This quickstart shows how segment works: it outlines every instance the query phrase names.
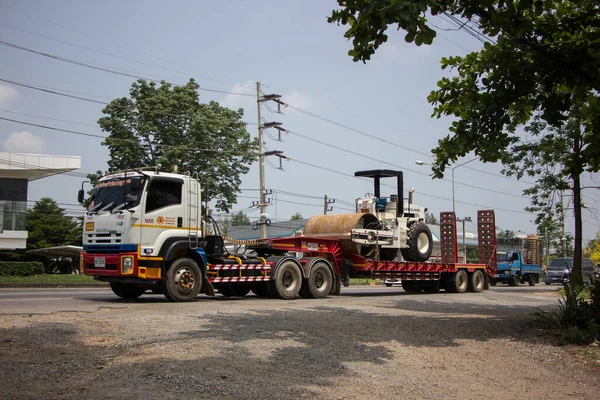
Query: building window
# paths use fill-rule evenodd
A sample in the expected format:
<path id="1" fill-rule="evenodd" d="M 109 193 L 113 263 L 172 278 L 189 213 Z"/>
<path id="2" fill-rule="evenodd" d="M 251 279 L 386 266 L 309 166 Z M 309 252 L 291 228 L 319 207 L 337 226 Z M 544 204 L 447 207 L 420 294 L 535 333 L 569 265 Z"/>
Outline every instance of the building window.
<path id="1" fill-rule="evenodd" d="M 26 231 L 26 223 L 27 209 L 25 201 L 4 201 L 2 220 L 2 226 L 0 232 L 9 230 L 16 231 Z"/>

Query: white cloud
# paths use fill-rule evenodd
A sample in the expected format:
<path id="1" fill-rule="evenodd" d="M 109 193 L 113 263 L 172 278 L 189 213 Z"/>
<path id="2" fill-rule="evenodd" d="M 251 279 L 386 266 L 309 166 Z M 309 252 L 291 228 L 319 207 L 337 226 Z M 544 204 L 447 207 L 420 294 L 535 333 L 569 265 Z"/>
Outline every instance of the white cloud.
<path id="1" fill-rule="evenodd" d="M 219 103 L 223 106 L 232 109 L 236 110 L 243 107 L 247 114 L 251 107 L 256 107 L 256 97 L 245 96 L 234 94 L 226 94 Z M 239 83 L 235 84 L 229 91 L 233 93 L 242 93 L 246 94 L 255 93 L 251 88 L 256 85 L 254 81 L 248 81 L 241 84 Z"/>
<path id="2" fill-rule="evenodd" d="M 19 99 L 19 94 L 17 90 L 9 86 L 4 85 L 0 85 L 0 109 L 8 109 Z"/>
<path id="3" fill-rule="evenodd" d="M 4 152 L 23 153 L 33 153 L 37 154 L 44 153 L 46 149 L 46 145 L 43 138 L 26 131 L 12 131 L 2 143 L 2 148 Z"/>

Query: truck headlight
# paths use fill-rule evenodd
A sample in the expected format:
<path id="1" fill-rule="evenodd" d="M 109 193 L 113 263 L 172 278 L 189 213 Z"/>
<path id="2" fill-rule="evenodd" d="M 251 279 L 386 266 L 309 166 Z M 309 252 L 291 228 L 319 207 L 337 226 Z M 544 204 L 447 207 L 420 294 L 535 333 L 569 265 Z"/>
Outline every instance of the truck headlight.
<path id="1" fill-rule="evenodd" d="M 121 258 L 121 273 L 124 274 L 132 274 L 133 272 L 134 266 L 133 257 L 131 256 L 126 256 Z"/>

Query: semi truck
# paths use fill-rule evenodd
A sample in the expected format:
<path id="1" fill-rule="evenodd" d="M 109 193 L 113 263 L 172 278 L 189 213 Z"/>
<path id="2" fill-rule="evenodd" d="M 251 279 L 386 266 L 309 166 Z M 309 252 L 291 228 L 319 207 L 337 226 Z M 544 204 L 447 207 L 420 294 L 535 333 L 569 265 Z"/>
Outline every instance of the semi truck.
<path id="1" fill-rule="evenodd" d="M 510 286 L 517 286 L 521 283 L 527 282 L 530 286 L 534 286 L 539 280 L 543 273 L 542 262 L 542 244 L 538 237 L 533 235 L 523 238 L 497 238 L 497 269 L 494 278 L 491 282 L 492 286 L 498 282 L 507 284 Z"/>
<path id="2" fill-rule="evenodd" d="M 288 299 L 298 297 L 318 298 L 340 294 L 342 286 L 348 286 L 351 277 L 361 277 L 401 279 L 403 289 L 408 292 L 435 291 L 442 289 L 448 292 L 479 292 L 486 288 L 496 269 L 495 236 L 495 218 L 492 210 L 478 211 L 479 264 L 459 264 L 456 236 L 456 219 L 453 212 L 440 213 L 442 262 L 430 262 L 432 239 L 430 230 L 421 220 L 427 210 L 403 200 L 403 175 L 401 171 L 385 170 L 357 171 L 354 176 L 374 179 L 374 191 L 356 200 L 355 213 L 313 216 L 296 236 L 243 241 L 250 252 L 246 254 L 229 254 L 225 246 L 225 240 L 236 242 L 221 235 L 216 221 L 201 212 L 201 185 L 196 175 L 137 169 L 108 174 L 96 183 L 89 198 L 84 200 L 84 189 L 79 191 L 78 200 L 86 205 L 83 227 L 83 251 L 81 255 L 81 272 L 108 283 L 115 294 L 123 298 L 137 298 L 149 290 L 160 293 L 172 301 L 192 301 L 201 293 L 214 296 L 215 290 L 225 296 L 244 296 L 251 291 L 260 296 Z M 380 183 L 381 178 L 396 178 L 396 192 L 386 196 L 381 196 Z"/>

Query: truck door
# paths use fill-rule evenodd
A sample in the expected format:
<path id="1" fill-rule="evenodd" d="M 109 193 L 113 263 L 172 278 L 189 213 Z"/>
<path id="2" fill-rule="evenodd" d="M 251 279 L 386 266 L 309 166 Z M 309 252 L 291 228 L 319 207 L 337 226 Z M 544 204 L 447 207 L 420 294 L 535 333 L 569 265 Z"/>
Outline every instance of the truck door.
<path id="1" fill-rule="evenodd" d="M 186 220 L 186 212 L 183 202 L 182 190 L 183 188 L 183 180 L 177 178 L 157 177 L 153 177 L 149 184 L 146 194 L 146 199 L 143 213 L 141 235 L 140 242 L 143 248 L 153 248 L 153 255 L 157 255 L 163 242 L 168 238 L 179 237 L 186 238 L 185 228 L 183 225 Z"/>

